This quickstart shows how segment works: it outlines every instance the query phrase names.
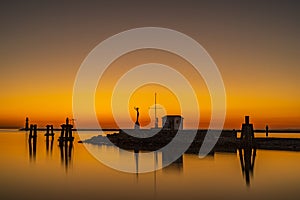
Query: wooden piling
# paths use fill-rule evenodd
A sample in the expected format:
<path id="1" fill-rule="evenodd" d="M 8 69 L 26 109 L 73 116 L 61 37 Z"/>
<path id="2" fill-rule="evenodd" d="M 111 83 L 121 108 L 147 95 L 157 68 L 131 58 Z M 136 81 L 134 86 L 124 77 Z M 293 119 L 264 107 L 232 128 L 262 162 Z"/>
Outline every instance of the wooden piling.
<path id="1" fill-rule="evenodd" d="M 53 129 L 53 125 L 46 125 L 46 131 L 45 135 L 48 139 L 49 136 L 52 136 L 53 138 L 54 134 Z"/>
<path id="2" fill-rule="evenodd" d="M 28 140 L 29 146 L 29 154 L 31 159 L 35 160 L 36 156 L 36 149 L 37 133 L 37 125 L 35 124 L 31 124 L 30 127 L 30 131 Z"/>
<path id="3" fill-rule="evenodd" d="M 242 125 L 241 138 L 244 144 L 245 146 L 245 144 L 250 145 L 252 145 L 252 142 L 254 138 L 254 135 L 253 124 L 250 124 L 249 121 L 249 116 L 245 116 L 245 123 L 243 124 Z"/>
<path id="4" fill-rule="evenodd" d="M 60 142 L 67 141 L 73 141 L 74 139 L 73 134 L 72 136 L 72 131 L 73 125 L 69 124 L 69 120 L 70 119 L 66 118 L 66 123 L 61 125 L 62 129 L 61 131 L 61 135 L 59 139 Z"/>
<path id="5" fill-rule="evenodd" d="M 36 138 L 37 136 L 37 125 L 36 124 L 32 127 L 34 128 L 33 133 L 33 137 Z"/>
<path id="6" fill-rule="evenodd" d="M 33 136 L 33 124 L 30 124 L 30 127 L 29 138 L 30 140 Z"/>
<path id="7" fill-rule="evenodd" d="M 34 138 L 38 137 L 37 136 L 37 125 L 35 124 L 31 124 L 30 127 L 29 139 Z"/>
<path id="8" fill-rule="evenodd" d="M 25 124 L 25 130 L 28 131 L 29 129 L 29 119 L 30 118 L 26 117 Z"/>

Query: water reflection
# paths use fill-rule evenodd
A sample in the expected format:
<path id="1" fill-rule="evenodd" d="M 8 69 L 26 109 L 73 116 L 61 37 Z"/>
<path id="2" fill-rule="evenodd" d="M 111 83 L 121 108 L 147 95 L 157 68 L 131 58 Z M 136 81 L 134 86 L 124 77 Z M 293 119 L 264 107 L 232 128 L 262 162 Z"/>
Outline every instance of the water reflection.
<path id="1" fill-rule="evenodd" d="M 52 156 L 53 148 L 54 138 L 52 135 L 51 140 L 50 142 L 49 140 L 49 136 L 47 136 L 46 139 L 46 151 L 48 155 L 49 151 L 49 145 L 50 147 L 50 153 Z"/>
<path id="2" fill-rule="evenodd" d="M 0 132 L 0 150 L 2 154 L 0 167 L 3 177 L 0 181 L 2 188 L 1 194 L 4 199 L 54 199 L 58 197 L 65 199 L 77 199 L 82 196 L 88 199 L 95 199 L 101 197 L 105 199 L 177 199 L 183 199 L 187 197 L 191 199 L 267 199 L 298 199 L 300 172 L 299 174 L 300 152 L 256 150 L 252 149 L 250 167 L 249 163 L 249 151 L 241 149 L 242 153 L 237 148 L 237 154 L 220 153 L 216 152 L 214 157 L 210 156 L 204 159 L 199 159 L 198 155 L 188 154 L 183 155 L 182 165 L 184 169 L 179 174 L 177 170 L 168 171 L 169 168 L 155 171 L 151 173 L 139 174 L 139 182 L 135 182 L 135 174 L 118 172 L 102 164 L 85 149 L 90 149 L 95 153 L 103 153 L 109 157 L 116 155 L 128 160 L 128 165 L 135 167 L 134 154 L 127 158 L 119 148 L 77 143 L 77 134 L 73 143 L 72 154 L 72 167 L 65 171 L 65 160 L 61 166 L 60 146 L 57 141 L 58 135 L 54 137 L 53 151 L 50 160 L 46 152 L 46 140 L 40 131 L 36 143 L 36 163 L 30 162 L 29 157 L 30 151 L 33 159 L 33 140 L 29 143 L 28 138 L 24 137 L 25 132 L 19 132 L 13 133 L 9 131 Z M 161 168 L 162 156 L 161 152 L 154 153 L 147 157 L 143 156 L 143 152 L 139 151 L 138 164 L 138 171 L 142 170 L 144 164 L 149 164 L 153 169 Z M 253 187 L 247 189 L 246 180 L 246 170 L 249 171 L 249 182 Z M 245 174 L 243 178 L 240 160 L 241 154 Z M 51 137 L 49 137 L 49 156 L 51 147 Z M 251 178 L 251 164 L 253 174 L 255 179 Z M 65 157 L 65 150 L 63 145 L 63 157 Z M 16 192 L 12 192 L 16 188 L 21 188 Z M 245 163 L 248 159 L 248 170 Z M 257 171 L 258 164 L 261 174 Z M 252 161 L 254 156 L 255 166 Z"/>
<path id="3" fill-rule="evenodd" d="M 253 177 L 253 173 L 255 161 L 256 155 L 256 148 L 252 148 L 251 146 L 247 146 L 243 148 L 240 148 L 239 150 L 239 154 L 241 167 L 243 175 L 243 177 L 245 177 L 246 182 L 247 186 L 250 186 L 250 176 Z"/>
<path id="4" fill-rule="evenodd" d="M 145 164 L 149 164 L 153 166 L 154 189 L 156 189 L 156 183 L 157 169 L 159 169 L 167 163 L 174 159 L 172 153 L 153 152 L 153 154 L 148 157 L 143 155 L 143 152 L 136 148 L 132 153 L 132 157 L 130 159 L 127 154 L 123 154 L 124 151 L 128 152 L 127 150 L 123 150 L 115 147 L 111 147 L 109 148 L 94 148 L 99 154 L 100 151 L 110 156 L 114 154 L 118 156 L 128 160 L 128 166 L 134 166 L 136 179 L 138 182 L 139 174 L 142 170 Z M 245 147 L 238 149 L 237 148 L 240 161 L 241 170 L 247 186 L 250 186 L 251 178 L 252 176 L 253 178 L 255 160 L 256 156 L 256 148 L 249 146 L 245 146 Z M 74 146 L 73 142 L 69 140 L 65 140 L 58 143 L 59 155 L 56 156 L 67 171 L 72 167 L 73 163 L 73 150 Z M 184 163 L 184 154 L 167 166 L 162 168 L 161 172 L 168 174 L 174 174 L 182 175 L 183 171 Z M 37 137 L 34 137 L 32 132 L 27 138 L 28 140 L 28 149 L 30 161 L 36 161 L 37 149 Z M 55 137 L 53 136 L 46 137 L 45 143 L 44 143 L 47 155 L 49 154 L 52 156 L 53 149 Z M 212 151 L 209 155 L 209 157 L 215 157 L 215 151 Z M 198 162 L 203 162 L 200 158 Z M 98 144 L 93 146 L 99 146 Z M 108 147 L 104 145 L 100 146 Z M 218 150 L 217 152 L 223 152 Z M 241 173 L 238 170 L 237 173 Z M 193 159 L 197 159 L 196 157 Z"/>
<path id="5" fill-rule="evenodd" d="M 139 161 L 139 150 L 138 149 L 134 149 L 134 156 L 136 171 L 136 178 L 138 182 L 139 167 L 138 169 Z"/>
<path id="6" fill-rule="evenodd" d="M 30 161 L 34 161 L 35 163 L 36 159 L 36 146 L 37 138 L 35 137 L 30 138 L 30 136 L 28 140 L 29 148 L 29 153 Z"/>
<path id="7" fill-rule="evenodd" d="M 245 180 L 247 186 L 250 186 L 251 178 L 253 175 L 257 149 L 254 147 L 250 145 L 246 145 L 242 148 L 236 149 L 238 151 L 242 173 L 243 176 Z M 158 154 L 157 152 L 153 152 L 153 161 L 151 158 L 151 162 L 155 162 L 153 163 L 154 175 L 154 183 L 156 186 L 156 172 L 158 168 L 159 165 L 163 166 L 173 160 L 173 156 L 172 153 L 161 153 L 161 156 L 159 160 L 158 158 Z M 183 156 L 181 156 L 176 160 L 174 161 L 166 167 L 162 168 L 162 172 L 166 173 L 179 174 L 183 172 L 184 160 Z M 139 172 L 140 174 L 139 169 L 141 164 L 143 164 L 139 162 L 142 162 L 140 157 L 142 153 L 137 149 L 136 148 L 133 152 L 134 159 L 136 171 L 136 177 L 138 181 Z M 216 152 L 212 151 L 208 156 L 210 157 L 214 157 Z M 121 156 L 121 151 L 119 151 L 119 155 Z M 222 153 L 224 151 L 217 151 Z M 236 154 L 231 152 L 233 155 Z M 224 152 L 228 153 L 227 151 Z M 201 162 L 200 158 L 199 161 Z"/>
<path id="8" fill-rule="evenodd" d="M 181 156 L 176 160 L 171 163 L 170 163 L 173 159 L 173 155 L 170 153 L 161 152 L 161 156 L 158 156 L 158 152 L 157 151 L 153 152 L 153 156 L 152 158 L 148 157 L 147 160 L 144 160 L 143 153 L 138 149 L 134 149 L 133 154 L 134 158 L 135 170 L 136 177 L 138 178 L 138 174 L 142 172 L 138 169 L 143 168 L 139 166 L 144 164 L 146 164 L 142 162 L 148 162 L 146 163 L 151 164 L 153 161 L 153 170 L 154 172 L 160 168 L 159 166 L 162 165 L 168 165 L 162 169 L 165 172 L 169 171 L 176 172 L 181 172 L 183 168 L 183 156 Z M 122 153 L 122 152 L 127 150 L 120 150 L 119 153 L 120 156 L 124 155 Z M 161 157 L 161 159 L 159 162 L 159 157 Z"/>
<path id="9" fill-rule="evenodd" d="M 71 141 L 66 141 L 68 140 L 64 141 L 63 141 L 59 143 L 60 153 L 61 159 L 61 163 L 65 166 L 66 172 L 71 165 L 72 163 L 72 158 L 73 142 Z"/>
<path id="10" fill-rule="evenodd" d="M 172 162 L 172 163 L 167 166 L 163 168 L 163 172 L 167 172 L 178 173 L 182 172 L 183 168 L 183 156 L 181 156 L 176 160 Z M 164 153 L 162 154 L 162 158 L 163 166 L 165 163 L 169 163 L 172 158 L 172 154 L 171 157 L 168 153 Z"/>

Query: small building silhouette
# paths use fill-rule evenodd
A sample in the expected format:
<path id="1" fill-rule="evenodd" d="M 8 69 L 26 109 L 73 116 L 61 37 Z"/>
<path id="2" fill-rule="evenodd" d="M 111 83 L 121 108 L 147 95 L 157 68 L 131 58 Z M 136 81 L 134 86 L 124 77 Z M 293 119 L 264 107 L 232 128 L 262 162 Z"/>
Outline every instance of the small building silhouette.
<path id="1" fill-rule="evenodd" d="M 164 130 L 182 130 L 183 128 L 183 120 L 184 118 L 182 116 L 178 115 L 166 115 L 162 117 L 162 126 Z"/>

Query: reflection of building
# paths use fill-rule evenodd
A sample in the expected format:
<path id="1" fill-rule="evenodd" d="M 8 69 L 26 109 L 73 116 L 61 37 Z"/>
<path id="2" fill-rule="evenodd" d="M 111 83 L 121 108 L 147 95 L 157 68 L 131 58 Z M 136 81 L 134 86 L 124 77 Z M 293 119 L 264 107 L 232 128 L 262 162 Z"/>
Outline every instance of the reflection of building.
<path id="1" fill-rule="evenodd" d="M 182 154 L 179 158 L 176 159 L 177 156 L 175 155 L 171 152 L 162 152 L 162 165 L 164 166 L 163 171 L 166 172 L 181 172 L 183 168 L 183 158 Z"/>
<path id="2" fill-rule="evenodd" d="M 182 116 L 178 115 L 167 115 L 163 117 L 162 118 L 162 125 L 163 129 L 168 130 L 182 130 L 183 128 L 183 120 L 184 118 Z"/>

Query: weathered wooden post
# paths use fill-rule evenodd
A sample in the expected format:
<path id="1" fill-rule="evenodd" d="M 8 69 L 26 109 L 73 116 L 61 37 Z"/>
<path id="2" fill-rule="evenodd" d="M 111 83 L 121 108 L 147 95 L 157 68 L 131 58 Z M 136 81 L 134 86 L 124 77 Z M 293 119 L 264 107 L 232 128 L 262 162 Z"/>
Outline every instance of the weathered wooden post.
<path id="1" fill-rule="evenodd" d="M 51 134 L 53 138 L 54 135 L 54 129 L 52 124 L 50 128 L 51 128 Z"/>
<path id="2" fill-rule="evenodd" d="M 35 125 L 31 124 L 30 127 L 29 139 L 34 138 L 38 137 L 37 136 L 37 126 L 38 125 L 34 124 Z"/>
<path id="3" fill-rule="evenodd" d="M 268 125 L 266 125 L 266 137 L 268 137 L 269 129 Z"/>
<path id="4" fill-rule="evenodd" d="M 33 127 L 34 129 L 33 133 L 33 137 L 36 138 L 37 136 L 37 127 L 36 123 Z"/>
<path id="5" fill-rule="evenodd" d="M 47 136 L 47 139 L 49 137 L 50 133 L 50 125 L 46 125 L 46 132 L 45 136 Z"/>
<path id="6" fill-rule="evenodd" d="M 51 141 L 51 147 L 53 146 L 54 134 L 53 129 L 53 125 L 46 125 L 46 134 L 45 132 L 46 140 L 46 149 L 48 153 L 49 147 L 49 136 L 53 137 L 52 138 Z"/>
<path id="7" fill-rule="evenodd" d="M 73 141 L 74 137 L 73 138 L 72 128 L 72 124 L 69 128 L 69 140 L 72 141 Z"/>
<path id="8" fill-rule="evenodd" d="M 53 148 L 54 136 L 54 132 L 53 125 L 51 125 L 50 129 L 51 127 L 51 133 L 50 133 L 52 137 L 51 141 L 50 152 L 52 153 Z"/>
<path id="9" fill-rule="evenodd" d="M 240 161 L 241 163 L 243 174 L 247 175 L 246 176 L 246 183 L 249 187 L 250 183 L 250 174 L 254 173 L 253 172 L 254 165 L 256 154 L 256 148 L 254 144 L 253 146 L 254 133 L 253 126 L 254 125 L 249 123 L 249 116 L 245 116 L 245 123 L 243 124 L 242 125 L 241 137 L 242 141 L 242 148 L 239 148 Z M 244 152 L 244 156 L 243 154 Z"/>
<path id="10" fill-rule="evenodd" d="M 65 124 L 62 124 L 61 127 L 61 134 L 59 138 L 59 141 L 61 145 L 63 141 L 64 141 L 65 133 Z"/>
<path id="11" fill-rule="evenodd" d="M 28 141 L 29 145 L 29 154 L 31 159 L 33 158 L 35 161 L 36 153 L 36 149 L 37 133 L 37 125 L 35 124 L 31 124 L 30 127 L 30 132 Z"/>
<path id="12" fill-rule="evenodd" d="M 249 121 L 249 116 L 245 116 L 245 123 L 243 124 L 242 125 L 241 138 L 244 143 L 252 145 L 250 144 L 252 144 L 252 140 L 254 139 L 254 135 L 253 124 L 250 124 Z"/>
<path id="13" fill-rule="evenodd" d="M 30 118 L 26 117 L 25 126 L 25 130 L 28 131 L 29 129 L 29 119 Z"/>
<path id="14" fill-rule="evenodd" d="M 30 140 L 33 136 L 33 124 L 30 125 L 29 139 Z"/>
<path id="15" fill-rule="evenodd" d="M 69 162 L 71 162 L 72 151 L 73 145 L 72 143 L 74 138 L 72 134 L 72 130 L 73 126 L 72 124 L 69 124 L 69 120 L 70 119 L 66 118 L 66 123 L 61 125 L 62 129 L 61 130 L 61 135 L 59 139 L 60 152 L 61 156 L 61 162 L 64 163 L 64 164 L 66 168 L 67 169 L 69 165 Z"/>
<path id="16" fill-rule="evenodd" d="M 70 141 L 73 141 L 74 137 L 73 139 L 72 131 L 73 125 L 71 124 L 69 124 L 69 120 L 70 119 L 66 118 L 66 139 Z"/>

